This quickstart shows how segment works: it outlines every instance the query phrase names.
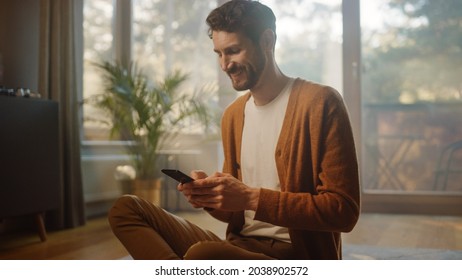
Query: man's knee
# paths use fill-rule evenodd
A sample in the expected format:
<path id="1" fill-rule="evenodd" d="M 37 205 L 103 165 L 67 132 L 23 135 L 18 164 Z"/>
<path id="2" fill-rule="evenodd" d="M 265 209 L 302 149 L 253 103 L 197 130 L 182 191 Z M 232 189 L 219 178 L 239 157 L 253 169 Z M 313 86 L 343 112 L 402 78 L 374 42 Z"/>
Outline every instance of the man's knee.
<path id="1" fill-rule="evenodd" d="M 114 203 L 109 212 L 111 214 L 115 214 L 124 209 L 129 208 L 130 208 L 130 203 L 131 205 L 136 198 L 137 200 L 137 197 L 133 195 L 124 195 L 120 197 L 114 202 Z"/>
<path id="2" fill-rule="evenodd" d="M 109 224 L 110 224 L 112 228 L 113 226 L 118 223 L 116 222 L 122 218 L 127 215 L 127 210 L 130 209 L 130 204 L 133 203 L 133 199 L 135 199 L 130 195 L 123 195 L 117 199 L 109 210 L 108 215 Z"/>
<path id="3" fill-rule="evenodd" d="M 149 202 L 134 195 L 123 195 L 117 199 L 108 213 L 108 219 L 110 224 L 113 229 L 115 226 L 141 220 L 149 220 L 155 217 L 156 219 L 165 215 L 165 211 L 159 206 Z"/>
<path id="4" fill-rule="evenodd" d="M 108 213 L 108 220 L 111 226 L 112 227 L 113 227 L 121 220 L 122 220 L 128 216 L 133 210 L 133 205 L 137 204 L 138 197 L 133 195 L 123 195 L 116 200 L 111 208 Z"/>
<path id="5" fill-rule="evenodd" d="M 200 241 L 191 246 L 188 250 L 184 256 L 184 260 L 214 260 L 227 259 L 227 257 L 223 255 L 223 248 L 226 243 L 222 241 Z"/>

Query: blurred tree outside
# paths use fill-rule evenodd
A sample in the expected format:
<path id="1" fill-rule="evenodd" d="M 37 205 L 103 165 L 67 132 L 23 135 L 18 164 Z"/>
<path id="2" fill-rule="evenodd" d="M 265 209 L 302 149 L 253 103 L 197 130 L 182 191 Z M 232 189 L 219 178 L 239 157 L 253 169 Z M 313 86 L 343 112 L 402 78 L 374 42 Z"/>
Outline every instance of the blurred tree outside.
<path id="1" fill-rule="evenodd" d="M 92 64 L 103 60 L 111 60 L 113 53 L 113 15 L 114 9 L 112 0 L 84 0 L 84 20 L 83 24 L 84 40 L 84 60 L 83 83 L 83 99 L 99 93 L 103 90 L 103 84 L 101 72 Z M 109 129 L 101 126 L 101 124 L 85 121 L 84 124 L 84 140 L 105 140 L 109 138 Z M 89 104 L 83 104 L 83 116 L 86 120 L 88 116 L 97 117 L 101 115 L 101 112 Z"/>
<path id="2" fill-rule="evenodd" d="M 212 51 L 209 38 L 207 36 L 205 19 L 209 11 L 216 6 L 216 0 L 198 1 L 184 1 L 172 0 L 166 1 L 134 0 L 133 31 L 134 59 L 146 72 L 148 76 L 160 78 L 172 71 L 180 69 L 184 72 L 189 73 L 191 79 L 190 84 L 202 84 L 216 80 L 216 61 L 210 58 Z"/>
<path id="3" fill-rule="evenodd" d="M 291 76 L 299 77 L 320 83 L 328 84 L 341 91 L 342 81 L 340 68 L 341 68 L 342 21 L 341 8 L 341 1 L 330 1 L 322 2 L 293 0 L 291 1 L 276 1 L 266 1 L 275 11 L 277 20 L 276 24 L 278 37 L 276 55 L 279 65 L 284 72 Z"/>
<path id="4" fill-rule="evenodd" d="M 448 102 L 462 99 L 462 1 L 458 0 L 392 0 L 384 2 L 382 9 L 389 14 L 382 30 L 371 30 L 363 33 L 363 58 L 364 72 L 362 76 L 363 84 L 363 99 L 365 103 L 405 103 L 428 102 Z M 364 31 L 368 26 L 363 26 Z"/>
<path id="5" fill-rule="evenodd" d="M 462 100 L 462 0 L 379 0 L 372 2 L 361 2 L 362 57 L 361 94 L 363 106 L 362 111 L 362 136 L 363 162 L 362 173 L 365 189 L 403 192 L 426 191 L 447 191 L 462 192 L 460 181 L 462 173 L 452 172 L 447 185 L 436 181 L 439 157 L 446 147 L 462 138 L 461 114 Z M 451 169 L 462 165 L 462 153 L 458 153 L 452 162 Z"/>

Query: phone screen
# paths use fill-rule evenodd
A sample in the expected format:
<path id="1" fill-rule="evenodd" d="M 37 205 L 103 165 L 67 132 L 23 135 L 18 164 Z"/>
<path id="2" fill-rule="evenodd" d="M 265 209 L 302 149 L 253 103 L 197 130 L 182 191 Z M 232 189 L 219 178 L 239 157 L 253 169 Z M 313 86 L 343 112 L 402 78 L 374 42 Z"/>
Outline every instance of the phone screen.
<path id="1" fill-rule="evenodd" d="M 165 174 L 182 184 L 194 181 L 194 179 L 180 171 L 175 169 L 162 169 L 161 171 Z"/>

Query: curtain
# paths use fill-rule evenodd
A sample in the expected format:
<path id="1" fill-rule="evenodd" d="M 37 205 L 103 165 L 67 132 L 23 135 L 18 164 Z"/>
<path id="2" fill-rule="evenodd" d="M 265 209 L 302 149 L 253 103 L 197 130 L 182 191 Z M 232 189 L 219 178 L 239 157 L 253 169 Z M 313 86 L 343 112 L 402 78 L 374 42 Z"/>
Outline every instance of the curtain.
<path id="1" fill-rule="evenodd" d="M 39 61 L 39 91 L 42 97 L 59 102 L 60 134 L 60 140 L 62 185 L 60 209 L 50 215 L 49 227 L 58 228 L 69 228 L 85 224 L 82 178 L 81 173 L 80 138 L 79 95 L 81 76 L 78 69 L 80 64 L 77 55 L 79 47 L 83 39 L 76 36 L 79 32 L 79 26 L 74 22 L 80 19 L 79 13 L 83 12 L 79 6 L 80 1 L 68 0 L 40 0 L 40 38 Z"/>

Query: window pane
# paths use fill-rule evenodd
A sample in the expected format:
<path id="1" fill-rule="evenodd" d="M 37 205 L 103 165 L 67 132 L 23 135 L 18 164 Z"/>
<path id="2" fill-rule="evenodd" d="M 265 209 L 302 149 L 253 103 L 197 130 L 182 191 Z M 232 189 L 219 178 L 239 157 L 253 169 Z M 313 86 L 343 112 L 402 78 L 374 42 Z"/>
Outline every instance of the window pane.
<path id="1" fill-rule="evenodd" d="M 216 83 L 218 74 L 216 60 L 212 52 L 211 40 L 207 37 L 205 19 L 209 11 L 216 6 L 216 0 L 196 1 L 161 0 L 157 1 L 147 0 L 134 0 L 134 18 L 133 27 L 134 41 L 133 54 L 134 60 L 147 75 L 157 82 L 173 71 L 179 70 L 189 74 L 189 82 L 196 86 L 206 83 Z"/>
<path id="2" fill-rule="evenodd" d="M 84 0 L 84 56 L 83 95 L 84 99 L 100 92 L 102 88 L 101 72 L 91 64 L 111 59 L 112 55 L 113 38 L 112 31 L 113 7 L 113 0 Z M 94 108 L 85 103 L 83 110 L 85 120 L 84 125 L 84 140 L 108 140 L 108 130 L 98 122 L 91 121 L 88 119 L 101 119 L 97 114 L 101 114 Z"/>
<path id="3" fill-rule="evenodd" d="M 366 191 L 427 192 L 462 192 L 462 86 L 461 80 L 462 74 L 462 2 L 457 0 L 431 1 L 396 0 L 394 1 L 361 1 L 362 49 L 363 72 L 362 77 L 363 119 L 362 124 L 363 148 L 363 186 Z"/>
<path id="4" fill-rule="evenodd" d="M 317 1 L 309 1 L 289 0 L 285 1 L 267 0 L 263 0 L 262 3 L 266 4 L 272 8 L 276 16 L 277 36 L 276 54 L 276 59 L 282 71 L 291 76 L 297 77 L 329 85 L 342 92 L 342 25 L 341 0 Z"/>

